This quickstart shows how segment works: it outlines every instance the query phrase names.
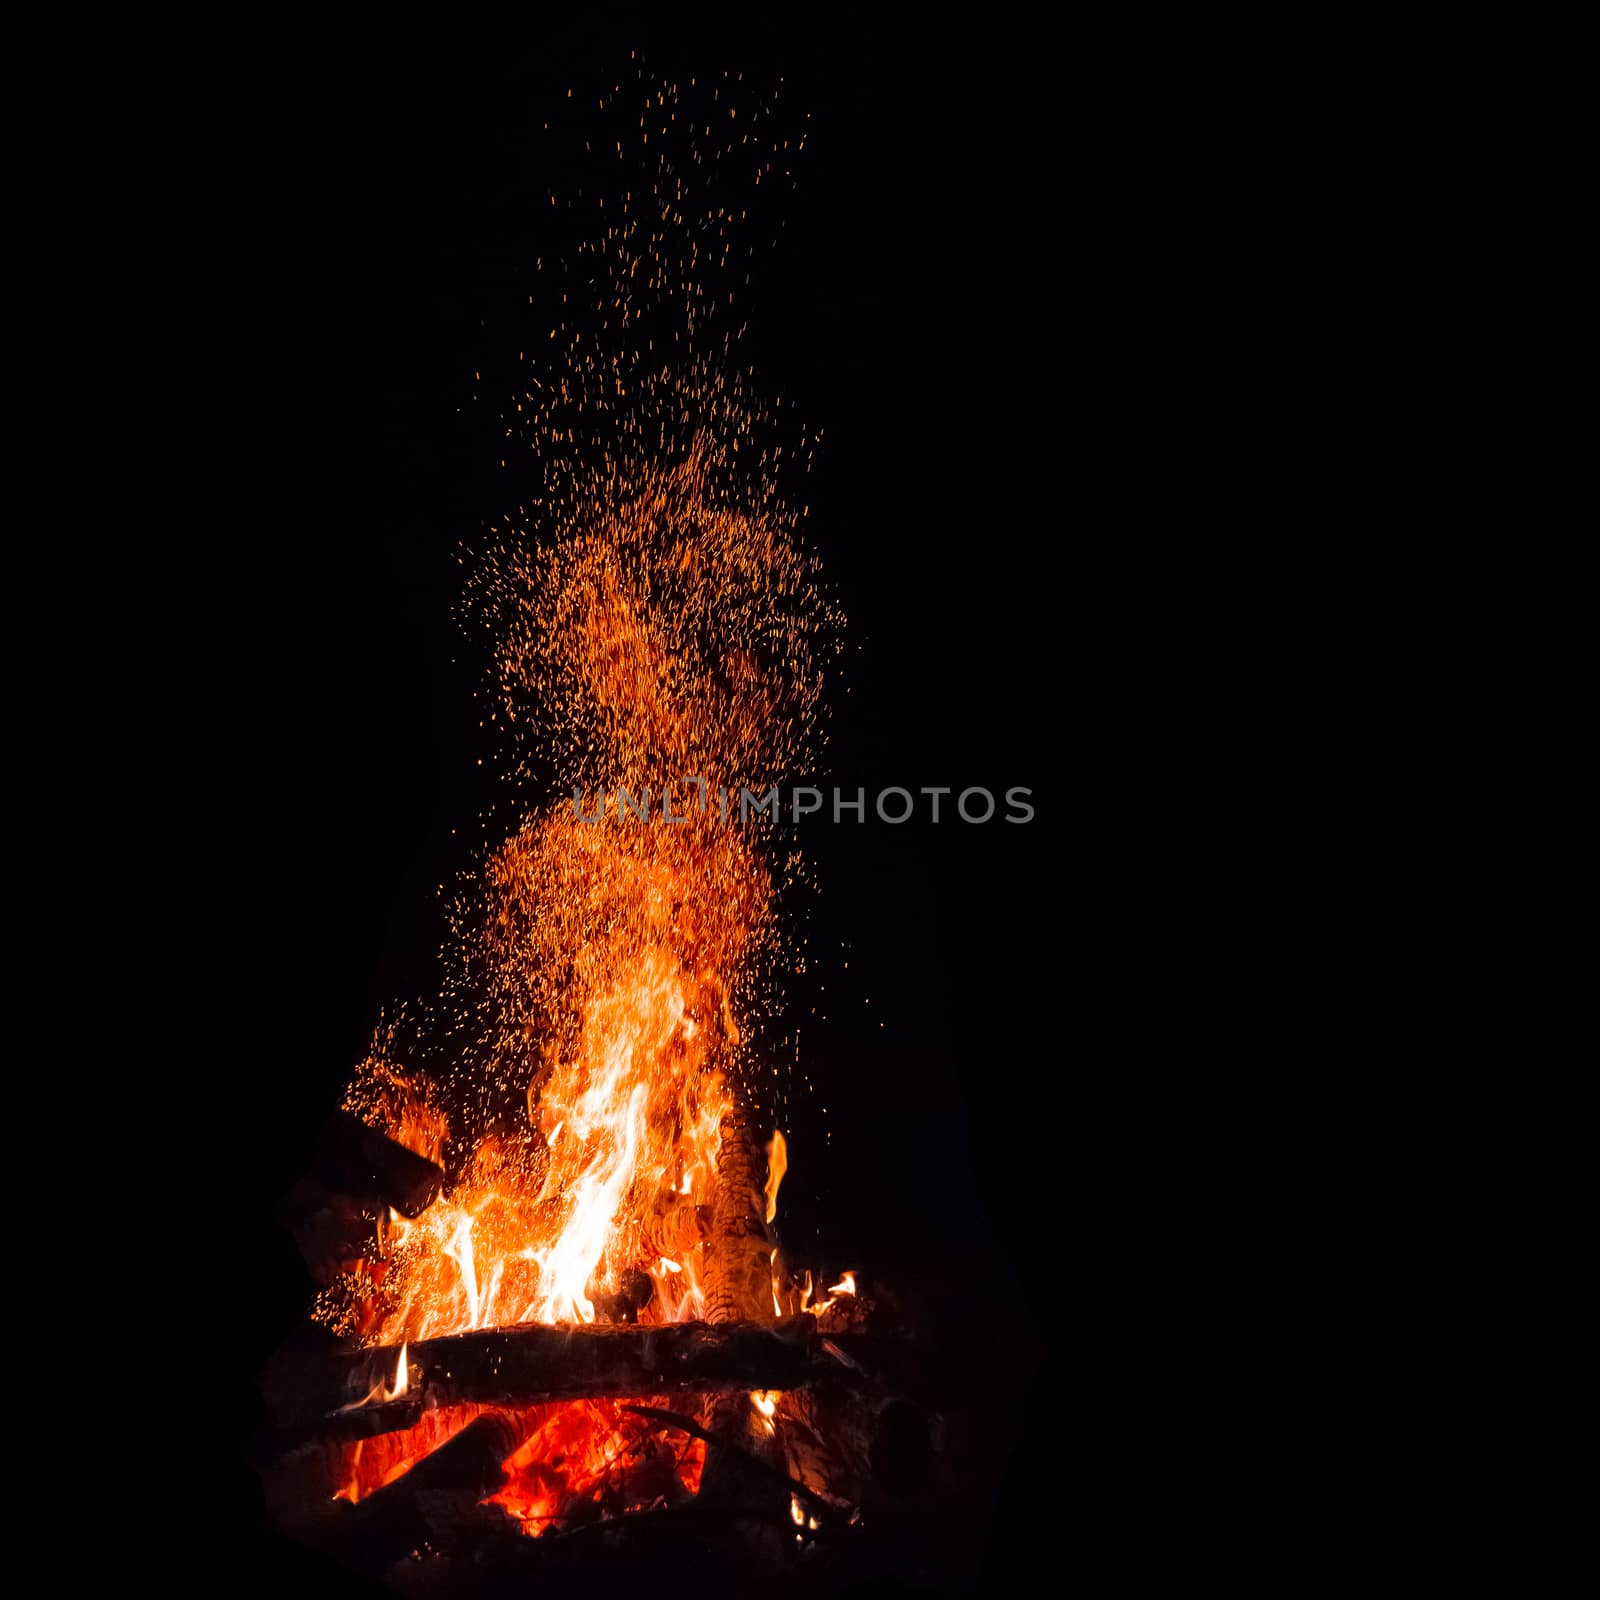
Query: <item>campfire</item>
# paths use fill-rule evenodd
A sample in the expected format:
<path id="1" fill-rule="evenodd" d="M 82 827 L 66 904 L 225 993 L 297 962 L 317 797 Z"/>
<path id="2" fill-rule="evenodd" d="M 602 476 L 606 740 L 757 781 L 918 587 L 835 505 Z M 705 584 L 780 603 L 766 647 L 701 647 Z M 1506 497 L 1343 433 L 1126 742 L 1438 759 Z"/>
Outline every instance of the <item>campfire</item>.
<path id="1" fill-rule="evenodd" d="M 775 911 L 773 818 L 728 814 L 718 799 L 746 773 L 786 766 L 817 723 L 821 681 L 812 639 L 826 617 L 812 565 L 775 511 L 733 509 L 714 489 L 717 450 L 700 434 L 676 464 L 642 471 L 632 493 L 575 507 L 572 537 L 535 554 L 508 541 L 490 563 L 495 618 L 515 617 L 498 659 L 508 721 L 527 703 L 562 707 L 562 730 L 610 779 L 598 788 L 644 796 L 662 768 L 695 776 L 647 820 L 626 809 L 585 815 L 582 791 L 529 817 L 489 857 L 454 911 L 441 1076 L 406 1062 L 400 1027 L 381 1028 L 327 1130 L 316 1167 L 289 1199 L 288 1220 L 323 1286 L 312 1316 L 334 1348 L 286 1350 L 264 1380 L 270 1417 L 259 1448 L 271 1500 L 284 1524 L 378 1569 L 417 1550 L 459 1554 L 501 1537 L 566 1538 L 592 1526 L 687 1514 L 781 1534 L 786 1551 L 855 1524 L 882 1434 L 912 1414 L 888 1378 L 897 1360 L 873 1332 L 873 1301 L 852 1270 L 825 1284 L 785 1252 L 779 1222 L 789 1144 L 760 1106 L 763 1061 L 748 1020 L 789 945 Z"/>
<path id="2" fill-rule="evenodd" d="M 553 368 L 527 386 L 513 424 L 542 472 L 538 511 L 470 554 L 466 618 L 491 645 L 484 731 L 516 784 L 543 778 L 545 795 L 508 835 L 487 843 L 450 906 L 441 992 L 424 1017 L 381 1025 L 285 1214 L 321 1287 L 307 1327 L 268 1367 L 258 1459 L 271 1519 L 283 1529 L 388 1578 L 412 1560 L 520 1564 L 688 1529 L 770 1572 L 853 1535 L 875 1493 L 916 1489 L 938 1429 L 916 1389 L 914 1347 L 865 1263 L 835 1274 L 791 1257 L 782 1238 L 782 1190 L 792 1153 L 772 1102 L 773 1044 L 761 1031 L 804 958 L 782 906 L 807 869 L 772 814 L 740 805 L 815 758 L 841 620 L 779 482 L 811 449 L 745 393 L 723 340 L 705 338 L 696 277 L 715 256 L 727 215 L 685 223 L 681 187 L 666 165 L 598 245 L 590 321 L 565 312 L 550 329 Z M 664 307 L 688 321 L 671 362 L 637 328 Z M 596 356 L 595 323 L 627 335 Z"/>
<path id="3" fill-rule="evenodd" d="M 524 1094 L 524 1120 L 480 1136 L 451 1163 L 449 1121 L 421 1079 L 395 1071 L 380 1050 L 358 1072 L 350 1103 L 330 1123 L 316 1168 L 291 1198 L 291 1222 L 326 1281 L 317 1315 L 343 1337 L 335 1350 L 286 1350 L 266 1376 L 270 1419 L 259 1450 L 274 1507 L 284 1525 L 378 1569 L 418 1549 L 457 1554 L 502 1536 L 566 1537 L 591 1526 L 688 1512 L 738 1520 L 800 1546 L 855 1523 L 883 1424 L 907 1410 L 884 1377 L 894 1357 L 871 1333 L 872 1306 L 851 1272 L 823 1287 L 788 1262 L 777 1227 L 787 1142 L 756 1123 L 735 1069 L 733 1008 L 706 951 L 721 948 L 696 917 L 692 886 L 673 876 L 650 834 L 579 834 L 562 822 L 498 860 L 490 880 L 518 898 L 542 868 L 561 889 L 550 914 L 583 948 L 558 968 L 581 987 L 566 1052 L 546 1051 Z M 503 951 L 519 948 L 545 903 L 537 897 L 493 933 Z M 361 1256 L 338 1255 L 364 1232 Z M 572 852 L 551 864 L 539 848 Z"/>
<path id="4" fill-rule="evenodd" d="M 850 1273 L 821 1292 L 788 1268 L 772 1221 L 784 1151 L 780 1134 L 760 1160 L 736 1092 L 727 1092 L 702 1199 L 681 1186 L 653 1191 L 631 1257 L 621 1256 L 611 1231 L 569 1319 L 493 1318 L 491 1289 L 503 1286 L 508 1270 L 499 1258 L 479 1269 L 470 1245 L 474 1221 L 498 1203 L 478 1188 L 448 1185 L 443 1168 L 342 1110 L 331 1122 L 317 1168 L 297 1194 L 302 1239 L 362 1206 L 389 1220 L 375 1231 L 374 1256 L 341 1269 L 340 1293 L 364 1282 L 370 1342 L 282 1352 L 265 1377 L 270 1417 L 257 1451 L 275 1514 L 284 1527 L 376 1571 L 422 1550 L 445 1557 L 473 1554 L 507 1537 L 563 1540 L 604 1523 L 622 1534 L 667 1518 L 743 1529 L 764 1562 L 855 1526 L 886 1441 L 927 1421 L 890 1380 L 907 1352 L 873 1330 L 873 1306 Z M 421 1309 L 404 1288 L 384 1289 L 392 1273 L 401 1283 L 434 1257 L 456 1264 L 457 1280 Z M 516 1259 L 537 1261 L 538 1243 L 526 1243 Z"/>

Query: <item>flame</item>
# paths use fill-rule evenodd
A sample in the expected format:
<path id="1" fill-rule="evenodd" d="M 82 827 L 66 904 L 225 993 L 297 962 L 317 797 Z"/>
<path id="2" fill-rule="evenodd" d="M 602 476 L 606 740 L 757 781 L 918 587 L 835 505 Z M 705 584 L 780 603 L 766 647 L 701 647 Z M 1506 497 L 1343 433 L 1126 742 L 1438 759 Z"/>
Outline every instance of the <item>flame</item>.
<path id="1" fill-rule="evenodd" d="M 846 1271 L 840 1283 L 831 1285 L 828 1292 L 832 1294 L 857 1295 L 854 1271 Z"/>
<path id="2" fill-rule="evenodd" d="M 781 1132 L 775 1131 L 771 1142 L 768 1175 L 765 1189 L 766 1197 L 766 1222 L 774 1222 L 777 1212 L 778 1192 L 787 1169 L 787 1151 L 786 1140 Z"/>
<path id="3" fill-rule="evenodd" d="M 814 1288 L 812 1272 L 807 1268 L 802 1292 L 800 1306 L 803 1313 L 818 1316 L 833 1304 L 832 1298 L 817 1302 L 813 1301 Z"/>
<path id="4" fill-rule="evenodd" d="M 784 1395 L 779 1391 L 752 1391 L 750 1396 L 758 1415 L 758 1427 L 763 1434 L 770 1437 L 776 1433 L 775 1412 Z"/>
<path id="5" fill-rule="evenodd" d="M 341 1412 L 353 1411 L 371 1404 L 383 1403 L 403 1397 L 407 1392 L 409 1384 L 408 1365 L 408 1344 L 402 1344 L 397 1364 L 395 1379 L 391 1385 L 385 1385 L 380 1379 L 361 1399 L 339 1408 Z"/>

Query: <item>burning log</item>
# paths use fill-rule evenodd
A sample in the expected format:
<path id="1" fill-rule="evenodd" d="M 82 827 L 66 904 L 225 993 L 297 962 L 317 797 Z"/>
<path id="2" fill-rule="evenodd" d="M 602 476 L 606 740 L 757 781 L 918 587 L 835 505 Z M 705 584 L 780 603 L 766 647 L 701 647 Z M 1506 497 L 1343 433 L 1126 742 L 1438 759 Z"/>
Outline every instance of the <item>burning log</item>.
<path id="1" fill-rule="evenodd" d="M 440 1166 L 381 1134 L 347 1111 L 339 1110 L 325 1127 L 312 1170 L 286 1196 L 279 1214 L 295 1238 L 316 1282 L 327 1289 L 354 1263 L 371 1252 L 374 1217 L 382 1217 L 389 1208 L 408 1217 L 417 1215 L 436 1200 L 445 1178 Z"/>
<path id="2" fill-rule="evenodd" d="M 515 1413 L 491 1413 L 479 1417 L 392 1482 L 361 1501 L 339 1528 L 337 1540 L 360 1565 L 378 1566 L 426 1538 L 445 1539 L 481 1531 L 502 1520 L 512 1532 L 513 1524 L 480 1502 L 503 1486 L 506 1479 L 503 1463 L 520 1447 L 529 1430 L 529 1418 Z"/>
<path id="3" fill-rule="evenodd" d="M 747 1115 L 738 1103 L 723 1116 L 716 1173 L 717 1182 L 707 1246 L 706 1321 L 716 1323 L 770 1319 L 773 1315 L 771 1265 L 773 1248 L 766 1229 L 763 1173 Z"/>
<path id="4" fill-rule="evenodd" d="M 745 1456 L 746 1468 L 761 1475 L 808 1504 L 819 1514 L 830 1517 L 836 1514 L 838 1507 L 803 1480 L 789 1477 L 785 1472 L 759 1456 Z M 657 1425 L 678 1430 L 704 1441 L 715 1450 L 731 1449 L 729 1442 L 684 1415 L 660 1408 L 630 1405 L 622 1408 L 626 1411 L 650 1419 Z"/>
<path id="5" fill-rule="evenodd" d="M 251 1450 L 252 1458 L 262 1465 L 321 1447 L 407 1430 L 420 1422 L 425 1409 L 424 1396 L 419 1393 L 394 1400 L 347 1408 L 291 1426 L 264 1430 L 255 1439 Z"/>
<path id="6" fill-rule="evenodd" d="M 899 1496 L 916 1492 L 927 1480 L 933 1460 L 932 1421 L 924 1407 L 902 1397 L 880 1400 L 835 1386 L 788 1393 L 782 1402 L 780 1435 L 789 1472 L 813 1489 L 859 1505 L 868 1478 L 885 1492 Z"/>
<path id="7" fill-rule="evenodd" d="M 455 1335 L 408 1346 L 409 1400 L 421 1396 L 426 1406 L 472 1403 L 523 1406 L 561 1399 L 736 1391 L 747 1412 L 751 1390 L 793 1390 L 827 1377 L 853 1382 L 855 1375 L 826 1346 L 849 1342 L 848 1336 L 830 1341 L 819 1334 L 814 1318 L 803 1316 L 765 1323 L 549 1326 L 534 1324 Z M 382 1348 L 302 1362 L 293 1375 L 284 1374 L 269 1401 L 279 1426 L 289 1430 L 321 1415 L 341 1432 L 349 1427 L 338 1407 L 391 1381 L 399 1352 Z"/>
<path id="8" fill-rule="evenodd" d="M 471 1495 L 474 1504 L 504 1484 L 503 1462 L 518 1448 L 527 1434 L 527 1424 L 513 1413 L 495 1412 L 480 1416 L 393 1482 L 361 1501 L 360 1513 L 373 1518 L 383 1517 L 396 1503 L 414 1502 L 418 1493 L 458 1492 Z"/>
<path id="9" fill-rule="evenodd" d="M 706 1246 L 707 1320 L 716 1325 L 774 1317 L 772 1266 L 775 1250 L 767 1230 L 764 1173 L 745 1108 L 738 1098 L 722 1118 L 711 1234 Z M 710 1432 L 730 1447 L 709 1457 L 699 1496 L 706 1505 L 765 1508 L 775 1495 L 771 1480 L 749 1469 L 751 1460 L 771 1468 L 775 1432 L 769 1420 L 759 1415 L 747 1392 L 717 1396 L 710 1407 Z M 752 1384 L 751 1389 L 789 1389 L 791 1382 Z"/>

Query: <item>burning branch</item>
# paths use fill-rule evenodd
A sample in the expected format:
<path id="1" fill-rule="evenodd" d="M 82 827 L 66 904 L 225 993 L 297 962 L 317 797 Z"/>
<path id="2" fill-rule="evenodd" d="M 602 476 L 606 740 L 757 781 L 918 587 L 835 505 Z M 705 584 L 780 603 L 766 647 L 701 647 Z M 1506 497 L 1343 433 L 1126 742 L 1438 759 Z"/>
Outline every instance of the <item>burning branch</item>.
<path id="1" fill-rule="evenodd" d="M 751 1391 L 789 1391 L 825 1378 L 857 1383 L 861 1378 L 826 1348 L 829 1343 L 851 1345 L 849 1336 L 822 1337 L 813 1318 L 802 1316 L 764 1323 L 548 1326 L 534 1325 L 475 1332 L 416 1343 L 409 1347 L 410 1388 L 407 1397 L 429 1408 L 465 1403 L 523 1406 L 562 1399 L 737 1391 L 748 1410 Z M 281 1379 L 273 1400 L 281 1426 L 304 1428 L 320 1417 L 358 1417 L 338 1408 L 386 1381 L 395 1369 L 398 1352 L 387 1348 L 307 1361 Z"/>

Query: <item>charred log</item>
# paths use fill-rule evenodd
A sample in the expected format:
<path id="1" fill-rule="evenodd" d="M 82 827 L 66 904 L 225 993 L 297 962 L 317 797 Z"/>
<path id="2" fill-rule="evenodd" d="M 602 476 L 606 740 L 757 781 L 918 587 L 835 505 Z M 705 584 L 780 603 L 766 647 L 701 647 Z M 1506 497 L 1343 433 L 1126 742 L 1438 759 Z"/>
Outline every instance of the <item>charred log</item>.
<path id="1" fill-rule="evenodd" d="M 860 1504 L 869 1482 L 891 1496 L 906 1497 L 926 1487 L 934 1460 L 933 1419 L 925 1408 L 900 1396 L 884 1400 L 836 1385 L 821 1385 L 785 1395 L 780 1411 L 778 1432 L 789 1473 L 813 1490 L 852 1504 Z"/>
<path id="2" fill-rule="evenodd" d="M 503 1465 L 527 1437 L 528 1420 L 512 1412 L 482 1415 L 395 1480 L 362 1500 L 346 1518 L 339 1534 L 347 1552 L 365 1564 L 389 1561 L 427 1538 L 448 1541 L 458 1533 L 479 1533 L 503 1519 L 506 1533 L 516 1532 L 510 1518 L 495 1518 L 496 1507 L 483 1508 L 480 1503 L 506 1483 Z"/>
<path id="3" fill-rule="evenodd" d="M 841 1508 L 803 1481 L 791 1478 L 781 1469 L 760 1457 L 747 1455 L 744 1464 L 754 1474 L 764 1478 L 811 1506 L 818 1516 L 832 1518 Z M 630 1405 L 621 1409 L 653 1420 L 656 1425 L 676 1429 L 704 1441 L 715 1451 L 726 1451 L 733 1448 L 729 1441 L 682 1414 L 659 1408 Z"/>
<path id="4" fill-rule="evenodd" d="M 420 1393 L 391 1401 L 339 1410 L 317 1418 L 265 1431 L 258 1436 L 252 1448 L 253 1459 L 263 1464 L 327 1445 L 345 1443 L 411 1428 L 420 1420 L 425 1409 L 425 1397 Z"/>
<path id="5" fill-rule="evenodd" d="M 647 1273 L 632 1269 L 622 1275 L 619 1287 L 615 1292 L 609 1292 L 591 1287 L 586 1291 L 595 1308 L 597 1316 L 607 1323 L 632 1324 L 637 1322 L 638 1314 L 653 1298 L 655 1282 Z"/>
<path id="6" fill-rule="evenodd" d="M 592 1325 L 573 1327 L 530 1325 L 468 1333 L 408 1345 L 409 1398 L 423 1397 L 425 1405 L 476 1403 L 521 1406 L 562 1399 L 736 1390 L 749 1410 L 749 1391 L 799 1388 L 823 1378 L 852 1379 L 856 1374 L 826 1347 L 850 1340 L 824 1341 L 809 1316 L 757 1324 Z M 267 1396 L 277 1426 L 285 1428 L 337 1412 L 339 1407 L 394 1380 L 399 1351 L 387 1348 L 307 1359 L 277 1373 Z"/>
<path id="7" fill-rule="evenodd" d="M 312 1176 L 326 1189 L 376 1210 L 391 1207 L 405 1217 L 416 1217 L 437 1198 L 445 1177 L 440 1166 L 392 1140 L 342 1109 L 332 1117 L 324 1130 Z"/>
<path id="8" fill-rule="evenodd" d="M 324 1290 L 335 1284 L 372 1250 L 377 1202 L 355 1199 L 343 1193 L 332 1191 L 309 1174 L 297 1182 L 285 1198 L 279 1210 L 280 1221 L 290 1230 L 315 1282 Z"/>

